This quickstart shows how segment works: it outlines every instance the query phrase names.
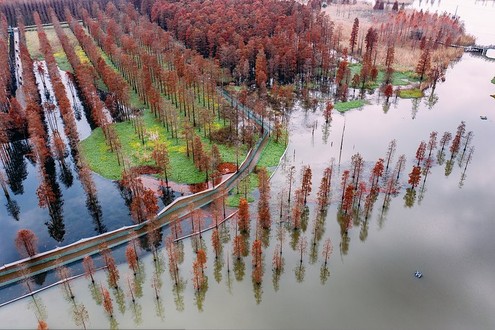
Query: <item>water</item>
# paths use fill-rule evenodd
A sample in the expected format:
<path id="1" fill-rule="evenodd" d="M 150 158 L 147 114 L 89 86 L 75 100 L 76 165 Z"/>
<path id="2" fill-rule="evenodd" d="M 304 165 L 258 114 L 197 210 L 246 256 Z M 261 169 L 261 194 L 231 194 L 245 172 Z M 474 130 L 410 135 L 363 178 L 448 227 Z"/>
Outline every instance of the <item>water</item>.
<path id="1" fill-rule="evenodd" d="M 296 166 L 296 186 L 300 183 L 299 173 L 302 165 L 310 164 L 313 171 L 313 188 L 309 201 L 309 222 L 307 230 L 301 234 L 310 242 L 316 195 L 323 169 L 335 159 L 332 202 L 325 221 L 325 232 L 318 246 L 317 261 L 311 262 L 311 243 L 300 267 L 298 252 L 291 249 L 291 229 L 286 231 L 283 252 L 285 265 L 277 286 L 273 281 L 272 258 L 277 241 L 274 228 L 271 232 L 269 245 L 263 249 L 264 273 L 261 289 L 251 282 L 251 256 L 244 257 L 245 273 L 243 280 L 237 280 L 232 261 L 232 239 L 225 243 L 221 259 L 224 263 L 219 283 L 209 233 L 204 235 L 208 255 L 207 268 L 208 286 L 201 309 L 193 287 L 192 264 L 194 256 L 193 241 L 183 241 L 184 261 L 179 267 L 181 275 L 186 283 L 178 303 L 167 264 L 158 277 L 162 282 L 157 305 L 152 284 L 154 269 L 152 257 L 148 254 L 142 257 L 145 273 L 142 297 L 137 299 L 139 308 L 131 303 L 126 282 L 130 273 L 126 264 L 120 264 L 120 283 L 125 293 L 125 313 L 118 311 L 117 296 L 112 290 L 116 320 L 120 328 L 255 328 L 416 329 L 495 329 L 495 301 L 494 222 L 493 189 L 495 174 L 491 169 L 495 159 L 492 143 L 495 137 L 494 99 L 489 96 L 495 89 L 490 82 L 495 73 L 495 63 L 465 53 L 461 61 L 448 69 L 445 81 L 437 86 L 434 97 L 427 96 L 418 102 L 398 99 L 384 114 L 383 101 L 340 115 L 335 112 L 325 144 L 321 112 L 295 112 L 291 120 L 291 139 L 285 160 L 272 179 L 272 204 L 275 208 L 278 193 L 286 188 L 287 167 Z M 366 162 L 365 179 L 377 158 L 385 157 L 388 142 L 396 138 L 397 146 L 394 162 L 401 153 L 407 156 L 406 168 L 401 176 L 402 188 L 397 196 L 393 198 L 386 213 L 382 213 L 383 195 L 378 198 L 367 224 L 367 235 L 363 235 L 363 224 L 349 228 L 348 249 L 341 249 L 341 233 L 337 218 L 337 205 L 340 198 L 340 174 L 350 166 L 350 157 L 358 151 Z M 473 131 L 475 152 L 462 177 L 464 167 L 455 164 L 450 175 L 445 176 L 445 165 L 435 164 L 427 178 L 421 198 L 420 186 L 413 207 L 404 206 L 407 180 L 419 142 L 428 140 L 431 131 L 454 133 L 461 120 L 466 123 L 466 131 Z M 477 24 L 491 8 L 489 2 L 457 1 L 441 0 L 440 7 L 436 1 L 430 10 L 456 9 L 466 23 L 466 30 L 480 37 L 478 44 L 492 44 L 493 23 L 489 18 Z M 50 327 L 71 328 L 76 326 L 71 316 L 71 303 L 64 299 L 61 287 L 55 287 L 36 295 L 46 307 L 46 321 Z M 109 327 L 113 324 L 89 293 L 87 279 L 71 280 L 77 303 L 83 303 L 89 314 L 88 325 L 93 328 Z M 0 317 L 7 327 L 36 327 L 36 313 L 29 298 L 0 308 Z M 329 277 L 322 279 L 322 244 L 326 237 L 332 240 L 334 251 L 329 262 Z M 344 122 L 345 128 L 340 168 L 337 164 Z M 96 280 L 107 286 L 105 273 L 99 272 Z M 229 276 L 225 267 L 228 254 L 231 272 Z M 253 220 L 256 216 L 256 204 L 250 208 Z M 316 120 L 318 124 L 313 137 L 311 127 Z M 424 274 L 421 279 L 414 277 L 415 270 Z M 121 261 L 123 251 L 114 251 Z M 256 232 L 252 227 L 250 235 L 251 242 Z M 275 209 L 271 219 L 278 218 Z M 376 102 L 377 94 L 370 97 Z"/>
<path id="2" fill-rule="evenodd" d="M 55 160 L 48 168 L 48 173 L 53 183 L 53 189 L 57 192 L 58 197 L 53 207 L 55 211 L 51 214 L 47 210 L 39 207 L 36 193 L 39 183 L 38 165 L 32 161 L 31 151 L 27 140 L 18 140 L 9 144 L 9 155 L 15 161 L 5 164 L 0 162 L 0 167 L 10 181 L 8 195 L 0 195 L 0 223 L 2 223 L 2 238 L 0 242 L 0 264 L 5 264 L 18 260 L 20 256 L 15 249 L 14 241 L 17 231 L 24 228 L 30 229 L 37 235 L 39 243 L 38 251 L 43 252 L 54 248 L 72 243 L 80 239 L 113 230 L 132 223 L 128 210 L 120 196 L 120 192 L 116 183 L 102 178 L 93 173 L 92 177 L 98 192 L 96 199 L 89 204 L 75 168 L 75 161 L 68 151 L 63 163 Z M 68 98 L 75 111 L 75 118 L 79 136 L 81 140 L 90 135 L 91 129 L 75 87 L 65 71 L 59 71 L 67 92 Z M 68 149 L 68 141 L 63 130 L 63 123 L 56 102 L 53 118 Z M 54 94 L 47 72 L 45 62 L 35 62 L 35 66 L 39 65 L 43 68 L 44 76 L 44 83 L 52 99 Z M 40 72 L 35 70 L 38 85 L 43 86 Z M 45 93 L 41 92 L 42 103 L 47 101 Z M 48 133 L 51 139 L 52 134 L 51 127 Z"/>

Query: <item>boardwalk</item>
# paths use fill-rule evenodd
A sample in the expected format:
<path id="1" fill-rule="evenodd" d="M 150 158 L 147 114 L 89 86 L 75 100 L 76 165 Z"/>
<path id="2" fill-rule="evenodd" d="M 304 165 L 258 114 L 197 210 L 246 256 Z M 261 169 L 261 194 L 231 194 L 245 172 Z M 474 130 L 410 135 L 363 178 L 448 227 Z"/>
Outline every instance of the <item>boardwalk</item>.
<path id="1" fill-rule="evenodd" d="M 0 268 L 0 288 L 18 281 L 21 269 L 26 269 L 31 276 L 56 268 L 59 264 L 66 264 L 80 260 L 85 256 L 99 253 L 99 245 L 104 244 L 111 248 L 127 243 L 135 235 L 141 236 L 146 234 L 146 222 L 137 225 L 124 227 L 114 231 L 79 241 L 64 247 L 42 253 L 4 266 Z M 233 105 L 238 105 L 240 110 L 261 127 L 265 127 L 264 133 L 257 143 L 249 152 L 237 171 L 215 187 L 195 194 L 178 198 L 160 212 L 155 219 L 160 226 L 166 226 L 173 217 L 182 217 L 188 214 L 191 208 L 195 209 L 205 205 L 217 198 L 227 195 L 229 191 L 233 189 L 239 181 L 253 170 L 257 163 L 265 146 L 268 142 L 270 129 L 269 125 L 258 116 L 250 109 L 239 104 L 229 93 L 222 89 L 218 91 Z"/>
<path id="2" fill-rule="evenodd" d="M 487 58 L 491 59 L 495 59 L 495 45 L 481 46 L 482 45 L 463 46 L 455 45 L 451 45 L 451 47 L 459 48 L 463 48 L 465 52 L 474 53 L 474 54 L 478 54 Z"/>

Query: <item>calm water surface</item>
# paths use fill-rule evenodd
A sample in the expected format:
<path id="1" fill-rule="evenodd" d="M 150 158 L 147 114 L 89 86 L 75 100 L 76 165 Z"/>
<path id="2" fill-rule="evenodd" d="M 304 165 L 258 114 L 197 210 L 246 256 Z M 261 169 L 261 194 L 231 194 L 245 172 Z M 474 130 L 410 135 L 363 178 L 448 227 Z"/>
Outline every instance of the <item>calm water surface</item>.
<path id="1" fill-rule="evenodd" d="M 275 228 L 271 231 L 268 244 L 263 250 L 265 272 L 261 288 L 251 282 L 251 256 L 244 257 L 244 277 L 240 279 L 239 265 L 232 265 L 232 239 L 228 240 L 231 229 L 227 228 L 222 257 L 223 267 L 219 271 L 214 259 L 209 233 L 204 235 L 208 256 L 207 266 L 208 288 L 203 298 L 194 293 L 192 280 L 193 240 L 183 241 L 184 261 L 179 267 L 186 286 L 178 293 L 174 290 L 168 267 L 157 271 L 149 254 L 142 258 L 145 271 L 142 297 L 133 305 L 128 295 L 127 276 L 131 276 L 126 264 L 120 264 L 121 285 L 125 294 L 123 308 L 118 307 L 119 295 L 112 291 L 116 321 L 119 328 L 229 328 L 396 329 L 495 329 L 495 262 L 493 256 L 495 249 L 495 207 L 493 203 L 495 180 L 493 142 L 495 138 L 495 100 L 488 95 L 495 93 L 495 86 L 489 82 L 495 74 L 495 63 L 465 54 L 461 61 L 448 69 L 446 81 L 438 85 L 434 93 L 418 101 L 400 100 L 393 102 L 386 113 L 378 95 L 370 95 L 371 104 L 343 115 L 335 113 L 326 139 L 320 112 L 295 111 L 291 120 L 291 141 L 285 158 L 272 179 L 272 206 L 276 207 L 277 195 L 286 188 L 287 168 L 296 166 L 296 186 L 300 183 L 299 171 L 303 165 L 310 165 L 313 171 L 313 189 L 309 201 L 308 229 L 300 234 L 310 242 L 316 196 L 323 169 L 335 159 L 332 202 L 325 220 L 325 231 L 318 245 L 317 260 L 311 257 L 311 245 L 304 254 L 302 266 L 299 262 L 299 253 L 291 248 L 291 230 L 287 230 L 283 246 L 285 265 L 278 281 L 274 281 L 271 263 L 277 240 Z M 337 205 L 341 195 L 338 188 L 342 171 L 349 168 L 351 156 L 359 151 L 366 162 L 365 179 L 378 158 L 385 157 L 388 143 L 395 138 L 397 145 L 394 162 L 401 153 L 407 155 L 406 170 L 401 174 L 402 190 L 393 198 L 387 211 L 382 213 L 383 195 L 379 197 L 367 222 L 354 225 L 349 231 L 348 249 L 343 249 L 340 229 L 337 219 Z M 463 177 L 464 165 L 455 164 L 450 175 L 445 176 L 445 165 L 435 163 L 412 207 L 405 207 L 406 182 L 420 141 L 428 141 L 430 132 L 437 131 L 440 136 L 446 131 L 454 134 L 461 120 L 466 123 L 466 131 L 472 131 L 475 151 Z M 465 21 L 467 30 L 480 36 L 479 43 L 495 43 L 493 22 L 487 13 L 494 10 L 489 1 L 442 1 L 440 5 L 427 3 L 430 10 L 457 10 Z M 65 300 L 61 287 L 55 287 L 36 295 L 39 303 L 44 306 L 46 321 L 51 328 L 72 328 L 77 326 L 71 315 L 72 303 Z M 29 298 L 0 308 L 0 318 L 5 326 L 18 328 L 35 327 L 38 313 Z M 71 281 L 77 304 L 84 304 L 89 314 L 88 326 L 95 328 L 115 326 L 88 292 L 88 280 L 82 278 Z M 322 242 L 329 237 L 335 247 L 328 266 L 329 276 L 322 279 Z M 161 281 L 158 304 L 152 284 L 154 276 Z M 99 272 L 96 279 L 107 287 L 105 273 Z M 339 152 L 344 124 L 343 146 L 339 164 Z M 251 205 L 253 223 L 256 216 L 256 204 Z M 413 277 L 417 269 L 425 275 L 420 279 Z M 250 235 L 251 242 L 256 231 L 252 228 Z M 312 135 L 315 120 L 319 124 Z M 363 226 L 368 226 L 367 234 L 363 234 Z M 231 271 L 227 272 L 227 254 Z M 166 252 L 160 252 L 166 262 Z"/>

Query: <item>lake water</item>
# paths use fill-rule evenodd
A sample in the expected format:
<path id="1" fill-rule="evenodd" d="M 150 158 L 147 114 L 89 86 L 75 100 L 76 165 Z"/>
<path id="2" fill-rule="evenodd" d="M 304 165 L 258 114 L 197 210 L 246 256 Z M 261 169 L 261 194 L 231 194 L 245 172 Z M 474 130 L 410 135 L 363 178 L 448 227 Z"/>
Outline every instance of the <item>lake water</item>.
<path id="1" fill-rule="evenodd" d="M 309 243 L 301 265 L 299 252 L 290 248 L 294 240 L 293 230 L 287 228 L 283 245 L 284 271 L 278 278 L 273 276 L 272 259 L 277 242 L 276 225 L 272 228 L 263 251 L 264 276 L 261 286 L 254 285 L 251 279 L 251 256 L 243 257 L 244 273 L 242 277 L 242 264 L 233 265 L 232 229 L 226 228 L 221 267 L 215 261 L 208 232 L 204 236 L 208 257 L 206 274 L 208 287 L 202 295 L 196 294 L 193 286 L 192 263 L 195 256 L 193 240 L 183 240 L 184 262 L 178 267 L 185 283 L 182 290 L 175 290 L 168 265 L 156 271 L 151 255 L 142 253 L 144 270 L 143 295 L 132 304 L 126 278 L 134 279 L 125 263 L 119 266 L 124 297 L 111 290 L 115 312 L 112 321 L 90 295 L 88 281 L 82 278 L 71 281 L 76 303 L 84 305 L 89 315 L 86 326 L 93 328 L 192 328 L 371 329 L 495 329 L 495 260 L 493 256 L 495 249 L 494 195 L 495 173 L 492 169 L 495 159 L 493 144 L 495 137 L 495 100 L 488 95 L 495 93 L 495 85 L 489 81 L 495 76 L 495 62 L 466 54 L 448 69 L 445 82 L 438 84 L 434 94 L 419 100 L 393 100 L 386 112 L 378 95 L 370 95 L 371 104 L 343 115 L 335 113 L 327 135 L 324 129 L 321 111 L 314 112 L 295 111 L 291 119 L 291 140 L 284 160 L 272 179 L 272 219 L 278 219 L 276 209 L 277 197 L 282 190 L 287 198 L 287 168 L 296 166 L 296 185 L 300 184 L 300 170 L 303 165 L 311 165 L 313 188 L 308 201 L 309 212 L 307 229 L 299 234 Z M 383 194 L 378 198 L 369 219 L 352 225 L 344 245 L 337 217 L 340 179 L 344 170 L 349 169 L 351 156 L 359 152 L 365 160 L 364 179 L 368 179 L 370 167 L 381 157 L 385 157 L 388 144 L 393 138 L 397 143 L 394 164 L 400 154 L 406 155 L 406 166 L 401 175 L 402 186 L 397 196 L 393 197 L 386 212 L 382 212 Z M 466 123 L 466 132 L 472 131 L 475 151 L 469 164 L 455 162 L 450 175 L 445 174 L 445 166 L 435 162 L 424 185 L 417 188 L 417 195 L 412 207 L 405 206 L 407 176 L 412 168 L 417 147 L 421 141 L 428 141 L 430 132 L 437 131 L 440 138 L 445 130 L 454 134 L 461 121 Z M 465 22 L 467 31 L 476 35 L 480 44 L 495 44 L 494 27 L 495 8 L 490 1 L 443 1 L 413 4 L 422 9 L 457 12 Z M 73 328 L 77 325 L 72 317 L 73 303 L 67 300 L 60 285 L 36 295 L 38 306 L 44 305 L 43 317 L 51 328 Z M 333 159 L 334 165 L 332 204 L 328 209 L 323 237 L 317 245 L 316 259 L 311 246 L 316 196 L 323 170 Z M 2 325 L 9 328 L 31 328 L 36 326 L 39 314 L 30 297 L 0 308 Z M 326 273 L 323 269 L 322 244 L 329 237 L 334 247 Z M 107 287 L 105 272 L 98 272 L 97 281 Z M 252 222 L 256 217 L 256 203 L 251 206 Z M 250 247 L 255 235 L 254 225 L 250 233 Z M 156 299 L 154 289 L 157 285 L 160 299 Z M 423 278 L 414 277 L 416 271 L 422 272 Z M 166 253 L 160 249 L 160 253 L 166 261 Z M 115 253 L 122 260 L 122 250 Z M 227 272 L 227 259 L 231 270 Z"/>

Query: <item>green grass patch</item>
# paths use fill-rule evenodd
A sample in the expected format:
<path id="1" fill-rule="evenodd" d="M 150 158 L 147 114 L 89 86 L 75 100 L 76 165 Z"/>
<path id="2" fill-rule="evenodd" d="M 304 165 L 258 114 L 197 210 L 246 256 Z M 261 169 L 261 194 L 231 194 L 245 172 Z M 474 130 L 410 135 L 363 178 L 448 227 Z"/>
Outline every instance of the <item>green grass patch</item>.
<path id="1" fill-rule="evenodd" d="M 416 98 L 420 98 L 424 96 L 422 90 L 415 88 L 411 89 L 400 90 L 398 96 L 405 99 Z"/>
<path id="2" fill-rule="evenodd" d="M 283 136 L 277 144 L 272 136 L 262 153 L 260 159 L 257 164 L 257 167 L 266 167 L 270 176 L 273 171 L 269 169 L 277 166 L 286 148 Z M 234 188 L 226 201 L 226 204 L 231 207 L 237 207 L 239 203 L 240 198 L 245 198 L 246 195 L 249 203 L 253 202 L 254 200 L 252 193 L 258 186 L 258 179 L 256 173 L 250 173 L 247 180 L 245 179 L 239 183 L 238 187 Z"/>
<path id="3" fill-rule="evenodd" d="M 52 48 L 54 57 L 60 69 L 65 71 L 74 72 L 68 60 L 61 44 L 55 31 L 53 27 L 44 27 L 45 32 L 48 40 Z M 33 30 L 31 31 L 26 31 L 26 42 L 28 50 L 31 56 L 35 60 L 43 60 L 44 57 L 40 50 L 40 44 L 37 31 Z M 69 34 L 70 30 L 67 26 L 64 30 L 69 37 L 70 40 L 75 40 L 75 36 Z"/>
<path id="4" fill-rule="evenodd" d="M 158 135 L 158 140 L 163 142 L 167 145 L 170 161 L 170 165 L 169 180 L 180 183 L 190 184 L 204 182 L 206 178 L 206 174 L 198 170 L 194 165 L 192 159 L 186 156 L 186 145 L 183 139 L 171 139 L 169 134 L 161 124 L 157 122 L 152 114 L 146 110 L 144 117 L 144 124 L 148 133 L 153 133 Z M 91 169 L 106 178 L 116 180 L 121 178 L 122 166 L 118 165 L 116 154 L 111 152 L 107 146 L 101 129 L 97 128 L 88 138 L 81 142 L 81 149 Z M 114 124 L 122 146 L 122 153 L 129 159 L 131 166 L 146 165 L 155 165 L 151 155 L 156 142 L 146 138 L 144 144 L 138 138 L 133 126 L 131 122 L 124 122 Z M 236 162 L 236 154 L 235 149 L 227 146 L 217 144 L 222 157 L 223 161 L 232 162 Z M 211 150 L 211 144 L 207 138 L 201 137 L 205 150 Z M 247 153 L 246 148 L 241 148 L 239 157 L 242 161 Z"/>
<path id="5" fill-rule="evenodd" d="M 391 84 L 394 86 L 404 86 L 409 85 L 412 83 L 419 82 L 419 79 L 417 75 L 414 71 L 394 71 L 392 75 Z M 385 82 L 385 70 L 381 69 L 378 73 L 376 81 L 368 82 L 365 86 L 365 88 L 370 89 L 374 89 L 378 87 Z M 351 80 L 355 74 L 360 74 L 362 65 L 359 63 L 354 63 L 349 65 L 350 73 Z"/>
<path id="6" fill-rule="evenodd" d="M 25 34 L 26 39 L 26 43 L 28 50 L 29 53 L 33 59 L 34 60 L 40 60 L 44 59 L 44 58 L 39 48 L 40 47 L 40 43 L 38 37 L 37 31 L 36 30 L 32 30 L 30 31 L 26 31 Z"/>
<path id="7" fill-rule="evenodd" d="M 226 205 L 230 207 L 238 207 L 241 198 L 246 198 L 249 204 L 254 201 L 254 197 L 251 193 L 258 187 L 258 179 L 256 173 L 251 173 L 239 183 L 237 187 L 230 191 L 230 194 L 226 200 Z"/>
<path id="8" fill-rule="evenodd" d="M 359 99 L 358 100 L 354 100 L 345 102 L 339 102 L 335 103 L 334 107 L 335 109 L 336 110 L 342 113 L 352 109 L 360 108 L 364 106 L 366 104 L 365 100 Z"/>
<path id="9" fill-rule="evenodd" d="M 350 75 L 350 77 L 351 81 L 355 74 L 358 74 L 359 76 L 362 66 L 360 63 L 354 63 L 349 65 Z"/>
<path id="10" fill-rule="evenodd" d="M 285 143 L 282 141 L 286 140 L 283 137 L 279 138 L 278 144 L 273 137 L 271 137 L 266 147 L 262 152 L 260 159 L 257 165 L 259 167 L 264 167 L 268 168 L 278 166 L 280 159 L 285 151 L 286 147 Z"/>
<path id="11" fill-rule="evenodd" d="M 70 64 L 64 52 L 57 52 L 53 54 L 59 68 L 64 71 L 73 72 L 72 66 Z"/>
<path id="12" fill-rule="evenodd" d="M 403 86 L 408 85 L 412 83 L 419 82 L 419 78 L 415 72 L 411 71 L 407 71 L 403 72 L 394 72 L 392 76 L 392 85 L 397 86 Z"/>

